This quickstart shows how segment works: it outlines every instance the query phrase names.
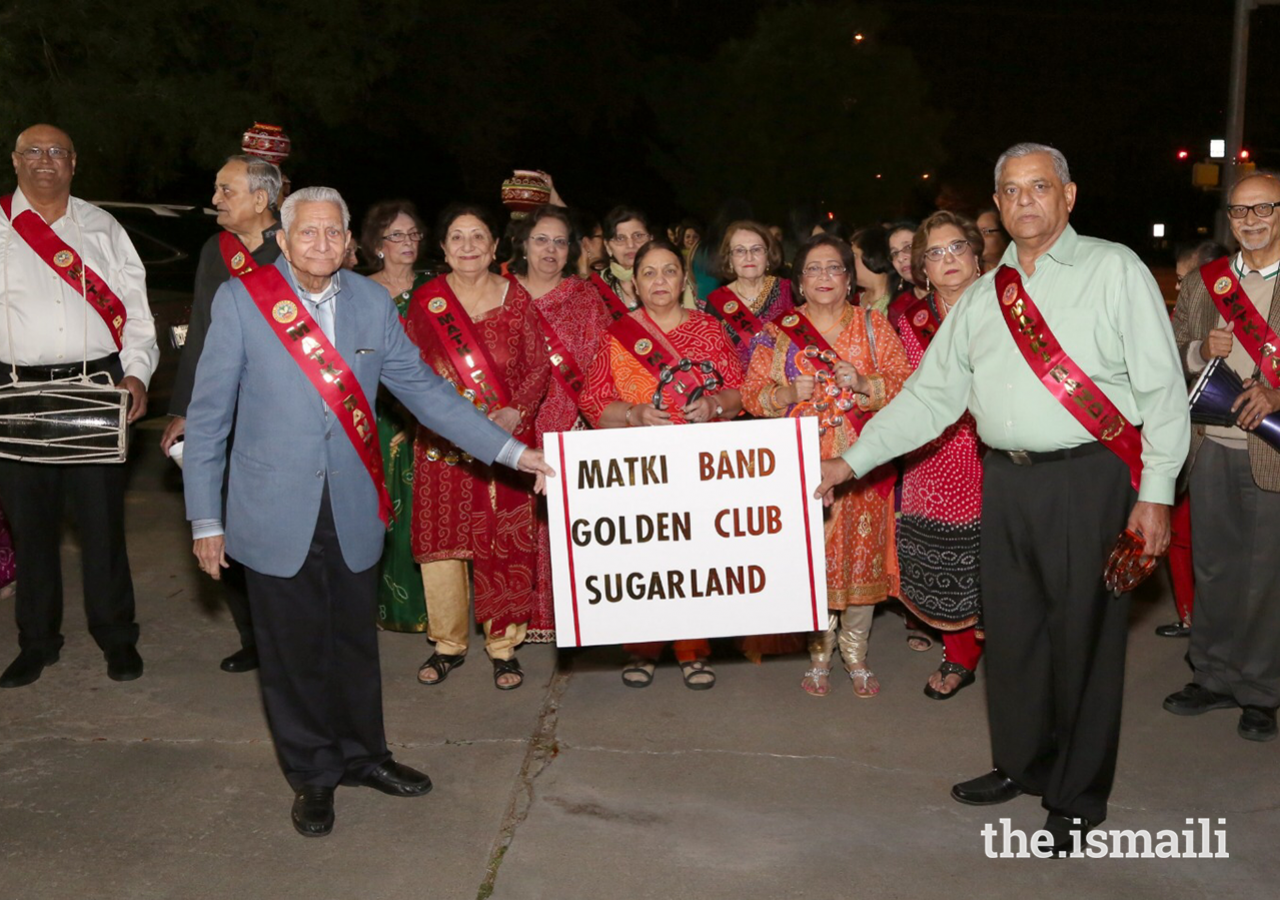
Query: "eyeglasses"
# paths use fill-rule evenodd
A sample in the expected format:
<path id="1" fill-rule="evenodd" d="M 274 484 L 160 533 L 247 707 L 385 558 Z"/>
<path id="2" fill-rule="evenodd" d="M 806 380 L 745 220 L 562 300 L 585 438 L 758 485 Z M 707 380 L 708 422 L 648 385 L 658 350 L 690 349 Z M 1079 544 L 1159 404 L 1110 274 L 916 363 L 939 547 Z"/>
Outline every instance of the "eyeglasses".
<path id="1" fill-rule="evenodd" d="M 971 248 L 969 242 L 964 240 L 958 240 L 944 246 L 938 246 L 927 248 L 923 254 L 928 260 L 936 262 L 942 260 L 948 253 L 954 257 L 958 258 L 967 254 Z"/>
<path id="2" fill-rule="evenodd" d="M 837 278 L 846 273 L 848 268 L 841 264 L 830 264 L 824 267 L 820 265 L 814 264 L 803 268 L 802 273 L 805 277 L 812 278 L 816 278 L 820 277 L 824 274 L 833 279 Z"/>
<path id="3" fill-rule="evenodd" d="M 651 235 L 645 232 L 636 232 L 630 235 L 626 235 L 618 234 L 608 242 L 618 245 L 633 245 L 640 246 L 647 242 L 651 239 Z"/>
<path id="4" fill-rule="evenodd" d="M 1232 205 L 1227 207 L 1227 212 L 1230 217 L 1236 219 L 1243 219 L 1251 211 L 1258 217 L 1262 218 L 1270 217 L 1278 204 L 1273 202 L 1266 202 L 1252 205 L 1253 206 L 1241 205 Z"/>
<path id="5" fill-rule="evenodd" d="M 979 231 L 983 236 L 987 236 L 1001 233 L 1002 229 L 998 227 L 989 227 L 985 228 L 980 228 Z"/>
<path id="6" fill-rule="evenodd" d="M 420 242 L 423 238 L 423 234 L 418 231 L 405 232 L 395 231 L 382 236 L 384 240 L 394 243 L 401 243 L 407 240 L 416 243 Z"/>
<path id="7" fill-rule="evenodd" d="M 891 262 L 903 257 L 909 258 L 913 247 L 909 244 L 900 248 L 891 250 L 890 255 Z"/>
<path id="8" fill-rule="evenodd" d="M 544 234 L 532 235 L 529 240 L 537 249 L 545 249 L 549 244 L 558 250 L 564 250 L 568 248 L 570 242 L 565 238 L 553 238 Z"/>
<path id="9" fill-rule="evenodd" d="M 39 159 L 43 156 L 47 156 L 52 160 L 62 160 L 67 159 L 72 155 L 72 151 L 66 148 L 56 146 L 46 148 L 36 147 L 24 148 L 16 153 L 28 160 L 35 161 Z"/>
<path id="10" fill-rule="evenodd" d="M 736 246 L 731 249 L 732 258 L 739 259 L 750 257 L 764 256 L 766 251 L 765 245 L 753 245 L 749 247 L 745 246 Z"/>

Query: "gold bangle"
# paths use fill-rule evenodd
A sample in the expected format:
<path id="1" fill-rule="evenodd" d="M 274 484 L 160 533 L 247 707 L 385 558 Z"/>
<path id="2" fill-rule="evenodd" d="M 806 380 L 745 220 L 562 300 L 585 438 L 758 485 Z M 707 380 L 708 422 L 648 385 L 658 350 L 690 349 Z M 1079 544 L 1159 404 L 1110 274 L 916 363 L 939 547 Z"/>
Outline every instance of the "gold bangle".
<path id="1" fill-rule="evenodd" d="M 626 427 L 632 427 L 631 418 L 631 414 L 637 404 L 630 404 L 625 414 L 624 421 Z"/>

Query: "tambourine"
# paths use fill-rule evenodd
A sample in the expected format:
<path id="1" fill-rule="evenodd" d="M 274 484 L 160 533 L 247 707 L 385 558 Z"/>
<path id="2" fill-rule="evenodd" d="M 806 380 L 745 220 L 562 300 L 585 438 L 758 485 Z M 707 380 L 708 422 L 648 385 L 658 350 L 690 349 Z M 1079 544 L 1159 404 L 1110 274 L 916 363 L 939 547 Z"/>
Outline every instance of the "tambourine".
<path id="1" fill-rule="evenodd" d="M 1156 568 L 1157 559 L 1153 557 L 1142 558 L 1145 551 L 1145 541 L 1142 535 L 1130 529 L 1126 529 L 1119 537 L 1109 557 L 1104 570 L 1104 585 L 1117 596 L 1133 590 L 1148 578 Z"/>
<path id="2" fill-rule="evenodd" d="M 664 389 L 673 382 L 677 372 L 689 372 L 696 369 L 705 376 L 700 384 L 688 392 L 684 405 L 686 408 L 690 403 L 695 402 L 707 392 L 714 392 L 724 385 L 724 380 L 722 375 L 710 360 L 695 362 L 687 358 L 682 358 L 674 365 L 663 364 L 659 369 L 658 386 L 653 395 L 652 404 L 655 409 L 663 409 Z M 686 387 L 682 384 L 675 384 L 676 392 L 683 395 Z"/>
<path id="3" fill-rule="evenodd" d="M 806 402 L 818 413 L 819 423 L 819 434 L 824 435 L 828 428 L 837 428 L 844 420 L 843 413 L 853 408 L 856 402 L 852 389 L 841 387 L 836 381 L 834 373 L 826 369 L 819 369 L 814 374 L 816 384 L 813 398 Z M 832 349 L 820 351 L 815 345 L 809 345 L 801 351 L 809 359 L 819 358 L 831 366 L 840 361 L 839 355 Z M 833 404 L 836 412 L 830 411 Z"/>

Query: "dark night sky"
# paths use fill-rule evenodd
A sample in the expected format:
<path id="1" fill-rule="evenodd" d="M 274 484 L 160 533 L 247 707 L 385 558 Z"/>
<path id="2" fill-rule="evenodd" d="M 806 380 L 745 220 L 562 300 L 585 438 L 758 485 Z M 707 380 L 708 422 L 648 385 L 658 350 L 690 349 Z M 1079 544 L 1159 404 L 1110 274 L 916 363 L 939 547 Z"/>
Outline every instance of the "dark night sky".
<path id="1" fill-rule="evenodd" d="M 878 4 L 886 24 L 867 38 L 909 49 L 929 83 L 928 105 L 951 118 L 941 138 L 946 160 L 900 209 L 846 211 L 853 219 L 927 213 L 941 187 L 984 205 L 991 196 L 991 167 L 1000 151 L 1020 139 L 1055 144 L 1066 153 L 1081 191 L 1074 220 L 1082 230 L 1151 252 L 1150 224 L 1164 221 L 1175 240 L 1193 236 L 1196 226 L 1210 223 L 1216 198 L 1190 187 L 1190 163 L 1175 159 L 1180 147 L 1199 159 L 1225 131 L 1233 0 L 908 0 Z M 301 113 L 291 99 L 292 84 L 275 85 L 275 101 L 235 109 L 234 121 L 277 120 L 293 135 L 300 150 L 287 166 L 298 184 L 332 183 L 348 195 L 357 214 L 373 199 L 408 195 L 429 214 L 454 199 L 478 199 L 496 206 L 499 172 L 513 167 L 551 170 L 568 201 L 601 212 L 620 200 L 638 202 L 663 221 L 690 211 L 707 218 L 713 210 L 683 210 L 649 154 L 663 121 L 665 98 L 654 99 L 658 58 L 708 60 L 725 41 L 751 36 L 758 11 L 787 7 L 787 0 L 747 0 L 731 5 L 700 0 L 646 0 L 642 2 L 561 0 L 556 6 L 569 25 L 539 39 L 535 58 L 494 61 L 443 32 L 449 57 L 416 58 L 413 34 L 388 36 L 387 50 L 438 76 L 433 82 L 403 71 L 367 99 L 363 122 L 328 121 Z M 547 103 L 548 92 L 600 93 L 625 112 L 608 120 L 597 112 L 574 128 L 554 115 L 534 117 L 483 164 L 448 157 L 434 119 L 445 92 L 464 97 L 475 78 L 490 79 L 488 95 L 502 98 L 475 114 L 492 118 Z M 1280 85 L 1270 49 L 1280 45 L 1279 4 L 1253 12 L 1245 143 L 1261 166 L 1280 167 Z M 141 179 L 126 179 L 114 195 L 123 199 L 207 203 L 211 160 L 236 148 L 234 135 L 217 148 L 221 126 L 198 154 L 184 134 L 179 135 L 179 174 L 158 190 L 145 189 Z M 583 84 L 584 69 L 556 65 L 581 56 L 583 47 L 600 47 L 607 36 L 633 58 Z M 418 8 L 458 29 L 487 6 L 440 2 Z M 805 166 L 805 148 L 784 112 L 773 122 L 743 121 L 742 128 L 768 128 L 783 142 L 795 141 L 794 165 Z M 92 110 L 76 136 L 86 172 L 94 165 L 92 133 L 100 125 Z M 302 37 L 285 31 L 271 40 L 282 59 L 297 55 Z M 734 154 L 734 134 L 723 136 L 725 168 L 751 165 Z M 896 107 L 896 124 L 925 121 L 906 103 Z M 331 13 L 352 13 L 345 0 L 311 0 Z M 84 1 L 85 15 L 112 16 L 111 5 Z M 95 77 L 91 53 L 76 76 L 88 83 Z M 179 8 L 174 15 L 188 14 L 197 39 L 201 14 Z M 875 177 L 850 163 L 848 179 Z M 22 110 L 22 116 L 56 116 L 42 107 Z M 895 118 L 876 129 L 893 140 Z M 808 65 L 810 48 L 795 46 L 793 53 Z M 71 67 L 75 54 L 63 49 L 60 65 Z M 122 127 L 103 121 L 98 137 Z M 215 52 L 203 66 L 226 66 Z M 64 41 L 95 31 L 79 27 Z"/>
<path id="2" fill-rule="evenodd" d="M 910 48 L 931 85 L 931 105 L 953 117 L 944 139 L 948 157 L 934 182 L 953 185 L 979 200 L 989 198 L 992 166 L 1001 149 L 1021 139 L 1052 143 L 1066 153 L 1081 191 L 1074 221 L 1081 229 L 1124 242 L 1145 253 L 1155 250 L 1148 236 L 1152 222 L 1167 222 L 1171 239 L 1191 238 L 1197 225 L 1209 225 L 1216 198 L 1190 187 L 1190 162 L 1178 162 L 1175 151 L 1185 146 L 1194 156 L 1207 156 L 1209 138 L 1224 136 L 1234 3 L 1229 0 L 1000 0 L 982 3 L 919 0 L 883 3 L 888 28 L 875 38 Z M 618 178 L 617 160 L 635 158 L 635 147 L 606 141 L 597 153 L 583 154 L 580 147 L 563 145 L 554 134 L 527 134 L 513 152 L 513 165 L 547 167 L 573 194 L 571 199 L 600 209 L 623 197 L 638 198 L 667 215 L 680 213 L 665 186 L 641 165 L 628 165 L 626 180 Z M 634 9 L 643 41 L 660 39 L 662 52 L 705 58 L 718 41 L 745 34 L 752 27 L 751 9 L 767 4 L 742 3 L 730 20 L 721 4 L 656 2 Z M 1280 109 L 1280 82 L 1267 49 L 1280 43 L 1280 5 L 1253 12 L 1245 142 L 1261 165 L 1280 166 L 1280 118 L 1264 113 Z M 629 127 L 642 136 L 652 112 L 641 111 Z M 920 192 L 917 213 L 926 213 L 934 192 Z M 797 148 L 797 165 L 803 165 L 802 148 Z"/>
<path id="3" fill-rule="evenodd" d="M 1228 0 L 1145 0 L 1079 0 L 1075 2 L 897 3 L 893 39 L 908 42 L 931 75 L 933 103 L 956 114 L 946 142 L 952 157 L 941 175 L 969 182 L 980 176 L 985 191 L 993 158 L 1007 144 L 1028 138 L 1054 144 L 1066 153 L 1080 190 L 1075 221 L 1082 228 L 1141 248 L 1153 221 L 1167 222 L 1172 236 L 1181 238 L 1206 221 L 1214 199 L 1190 187 L 1190 162 L 1177 162 L 1176 149 L 1187 148 L 1193 157 L 1207 156 L 1209 138 L 1224 137 L 1234 4 Z M 1280 164 L 1280 90 L 1272 51 L 1280 37 L 1280 5 L 1258 9 L 1253 13 L 1245 144 L 1263 166 Z"/>

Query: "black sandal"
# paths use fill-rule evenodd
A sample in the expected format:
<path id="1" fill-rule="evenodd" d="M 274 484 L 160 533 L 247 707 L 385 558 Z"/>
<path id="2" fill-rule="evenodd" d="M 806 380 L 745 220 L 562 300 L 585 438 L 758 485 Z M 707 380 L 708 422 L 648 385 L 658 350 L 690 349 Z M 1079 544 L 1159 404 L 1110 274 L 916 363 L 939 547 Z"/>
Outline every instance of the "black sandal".
<path id="1" fill-rule="evenodd" d="M 945 661 L 940 664 L 938 671 L 945 678 L 951 675 L 960 676 L 960 682 L 948 694 L 937 690 L 927 683 L 924 688 L 924 694 L 931 699 L 940 700 L 947 700 L 975 681 L 975 676 L 974 672 L 957 663 Z"/>
<path id="2" fill-rule="evenodd" d="M 495 688 L 501 690 L 513 690 L 520 687 L 523 683 L 524 677 L 519 661 L 514 657 L 506 660 L 498 659 L 492 659 Z M 504 685 L 498 683 L 498 679 L 504 675 L 516 675 L 520 679 L 514 683 Z"/>
<path id="3" fill-rule="evenodd" d="M 460 667 L 465 663 L 466 654 L 451 655 L 435 652 L 420 668 L 418 674 L 419 683 L 430 686 L 438 685 L 444 681 L 453 669 Z M 429 669 L 433 671 L 439 676 L 433 681 L 424 680 L 423 673 Z"/>

